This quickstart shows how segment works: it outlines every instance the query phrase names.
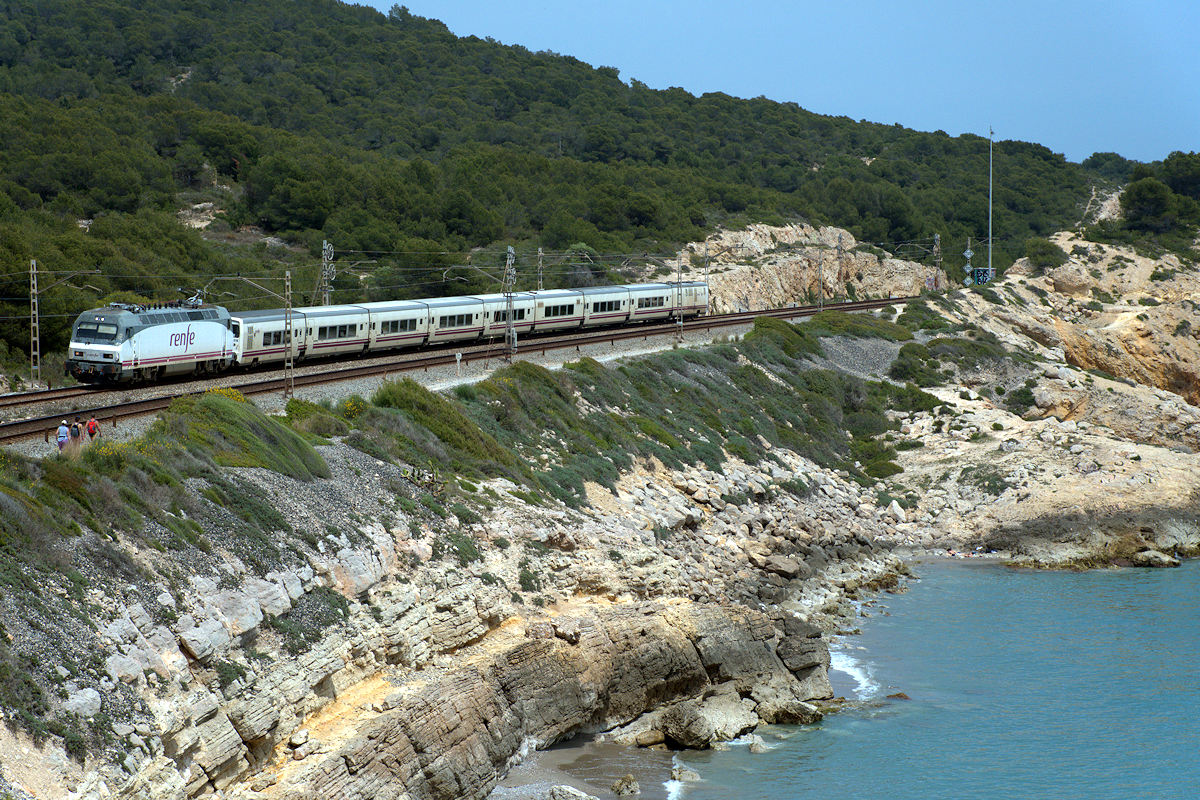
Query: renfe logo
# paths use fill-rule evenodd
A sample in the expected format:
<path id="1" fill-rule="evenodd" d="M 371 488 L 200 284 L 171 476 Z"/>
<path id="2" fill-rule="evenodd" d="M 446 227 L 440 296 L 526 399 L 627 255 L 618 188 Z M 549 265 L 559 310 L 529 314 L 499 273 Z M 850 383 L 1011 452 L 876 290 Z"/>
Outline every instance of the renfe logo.
<path id="1" fill-rule="evenodd" d="M 185 354 L 189 348 L 194 343 L 195 334 L 189 325 L 185 332 L 174 333 L 169 336 L 169 345 L 173 347 L 183 346 Z"/>

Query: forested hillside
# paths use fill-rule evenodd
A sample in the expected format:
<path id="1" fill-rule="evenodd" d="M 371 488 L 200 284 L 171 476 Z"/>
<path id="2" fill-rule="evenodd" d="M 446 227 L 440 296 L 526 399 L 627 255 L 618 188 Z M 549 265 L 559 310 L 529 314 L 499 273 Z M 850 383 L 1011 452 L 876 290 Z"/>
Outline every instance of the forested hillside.
<path id="1" fill-rule="evenodd" d="M 845 226 L 862 240 L 885 245 L 942 234 L 948 254 L 987 232 L 987 140 L 821 116 L 791 104 L 648 88 L 572 58 L 453 35 L 441 24 L 395 7 L 389 15 L 328 0 L 8 0 L 0 28 L 0 242 L 4 343 L 24 348 L 25 274 L 31 257 L 48 270 L 100 268 L 82 290 L 56 289 L 43 296 L 47 350 L 63 345 L 63 322 L 78 309 L 118 291 L 166 299 L 216 273 L 277 274 L 283 261 L 309 284 L 322 238 L 332 239 L 347 259 L 370 260 L 366 281 L 342 278 L 335 300 L 460 291 L 489 284 L 472 272 L 467 284 L 440 285 L 443 269 L 483 246 L 488 266 L 506 244 L 560 251 L 579 243 L 602 253 L 662 253 L 721 224 L 798 219 Z M 996 142 L 995 242 L 1000 266 L 1022 253 L 1026 239 L 1077 223 L 1093 186 L 1127 181 L 1135 165 L 1110 153 L 1077 165 L 1035 143 Z M 1196 212 L 1178 187 L 1142 191 L 1158 235 Z M 179 209 L 206 200 L 225 212 L 205 238 L 175 221 Z M 256 224 L 294 247 L 247 246 L 226 232 Z M 232 305 L 272 302 L 231 284 Z M 1158 183 L 1157 164 L 1138 177 Z"/>

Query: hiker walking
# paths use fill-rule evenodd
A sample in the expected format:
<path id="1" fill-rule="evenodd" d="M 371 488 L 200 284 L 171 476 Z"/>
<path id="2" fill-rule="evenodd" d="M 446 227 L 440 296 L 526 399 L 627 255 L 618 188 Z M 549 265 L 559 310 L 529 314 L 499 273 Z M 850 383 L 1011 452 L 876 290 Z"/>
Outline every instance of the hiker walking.
<path id="1" fill-rule="evenodd" d="M 56 437 L 58 447 L 60 454 L 64 451 L 69 441 L 69 427 L 67 422 L 64 418 L 57 430 Z"/>
<path id="2" fill-rule="evenodd" d="M 89 443 L 100 435 L 100 425 L 93 413 L 86 424 L 86 431 L 89 438 Z"/>
<path id="3" fill-rule="evenodd" d="M 80 417 L 76 416 L 69 429 L 70 441 L 70 448 L 72 453 L 78 453 L 81 446 L 83 430 L 83 426 Z"/>

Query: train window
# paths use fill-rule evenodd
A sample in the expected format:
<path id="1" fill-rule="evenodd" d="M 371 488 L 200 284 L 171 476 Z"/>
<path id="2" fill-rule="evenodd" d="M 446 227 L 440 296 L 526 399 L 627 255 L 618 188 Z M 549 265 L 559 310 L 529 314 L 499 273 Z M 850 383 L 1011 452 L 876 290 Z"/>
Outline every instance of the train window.
<path id="1" fill-rule="evenodd" d="M 186 313 L 189 320 L 195 321 L 204 319 L 204 314 L 200 311 L 191 311 Z"/>
<path id="2" fill-rule="evenodd" d="M 494 318 L 496 322 L 505 323 L 507 322 L 507 309 L 501 310 L 495 312 Z M 513 316 L 514 321 L 521 321 L 525 319 L 525 313 L 526 309 L 522 308 L 515 308 Z"/>
<path id="3" fill-rule="evenodd" d="M 470 325 L 472 321 L 472 314 L 460 314 L 458 315 L 450 315 L 439 317 L 439 328 L 445 328 L 462 327 Z"/>
<path id="4" fill-rule="evenodd" d="M 394 320 L 381 323 L 381 333 L 395 333 L 408 331 L 412 331 L 416 329 L 416 319 L 406 319 L 404 320 Z"/>
<path id="5" fill-rule="evenodd" d="M 655 308 L 660 308 L 665 306 L 665 297 L 643 297 L 638 299 L 638 309 Z"/>
<path id="6" fill-rule="evenodd" d="M 547 318 L 573 315 L 575 308 L 574 304 L 569 305 L 549 306 L 545 308 L 544 316 Z"/>
<path id="7" fill-rule="evenodd" d="M 240 323 L 233 322 L 230 327 L 232 334 L 236 337 L 240 337 Z"/>
<path id="8" fill-rule="evenodd" d="M 619 310 L 621 306 L 621 301 L 603 301 L 592 304 L 592 313 L 601 313 L 615 311 Z"/>
<path id="9" fill-rule="evenodd" d="M 117 338 L 118 329 L 115 324 L 107 323 L 82 323 L 77 326 L 75 334 L 75 338 L 82 341 L 111 341 Z"/>

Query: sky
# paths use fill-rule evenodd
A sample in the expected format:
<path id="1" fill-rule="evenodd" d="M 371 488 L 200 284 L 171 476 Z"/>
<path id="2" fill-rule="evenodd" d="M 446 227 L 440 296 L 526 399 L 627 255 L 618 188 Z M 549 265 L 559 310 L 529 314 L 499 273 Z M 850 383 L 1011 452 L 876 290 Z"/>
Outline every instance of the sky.
<path id="1" fill-rule="evenodd" d="M 997 138 L 1037 142 L 1077 162 L 1096 152 L 1114 152 L 1139 161 L 1160 160 L 1174 150 L 1200 151 L 1200 0 L 1011 0 L 987 3 L 976 0 L 824 0 L 724 0 L 609 0 L 605 2 L 544 2 L 540 0 L 404 0 L 412 14 L 442 20 L 452 32 L 572 56 L 595 66 L 617 67 L 624 82 L 636 79 L 655 89 L 679 86 L 694 94 L 709 92 L 793 102 L 812 112 L 957 135 L 968 132 L 987 136 L 990 125 Z M 393 3 L 374 0 L 369 4 L 385 12 Z"/>

